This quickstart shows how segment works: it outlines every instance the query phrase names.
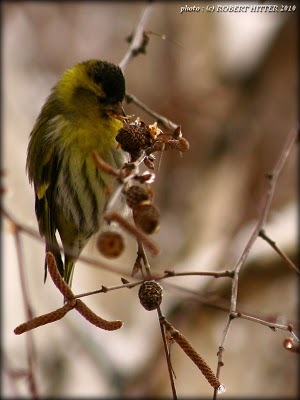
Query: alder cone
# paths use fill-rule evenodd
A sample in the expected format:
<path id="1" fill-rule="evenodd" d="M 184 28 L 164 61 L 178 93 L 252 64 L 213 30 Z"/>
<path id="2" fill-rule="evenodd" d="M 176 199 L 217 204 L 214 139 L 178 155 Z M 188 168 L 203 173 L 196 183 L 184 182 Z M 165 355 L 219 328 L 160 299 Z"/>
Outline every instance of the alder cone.
<path id="1" fill-rule="evenodd" d="M 149 200 L 149 196 L 147 192 L 143 187 L 135 185 L 133 185 L 127 189 L 125 194 L 126 198 L 127 205 L 132 209 L 136 207 L 142 203 Z"/>
<path id="2" fill-rule="evenodd" d="M 97 247 L 100 253 L 104 256 L 108 258 L 115 258 L 121 255 L 124 249 L 124 241 L 122 236 L 117 232 L 107 231 L 108 232 L 103 232 L 98 236 L 97 241 Z"/>
<path id="3" fill-rule="evenodd" d="M 154 281 L 146 281 L 140 286 L 139 293 L 139 297 L 141 305 L 147 310 L 150 311 L 156 309 L 161 304 L 163 293 L 161 285 Z"/>
<path id="4" fill-rule="evenodd" d="M 133 216 L 135 223 L 141 230 L 147 234 L 152 234 L 158 231 L 159 229 L 159 221 L 160 217 L 159 212 L 152 204 L 141 204 L 139 205 L 133 209 Z"/>
<path id="5" fill-rule="evenodd" d="M 148 127 L 145 125 L 139 125 L 132 124 L 126 125 L 120 129 L 116 137 L 117 142 L 121 145 L 121 148 L 125 151 L 129 153 L 134 160 L 138 158 L 142 151 L 143 150 L 151 146 L 155 142 L 149 131 Z"/>

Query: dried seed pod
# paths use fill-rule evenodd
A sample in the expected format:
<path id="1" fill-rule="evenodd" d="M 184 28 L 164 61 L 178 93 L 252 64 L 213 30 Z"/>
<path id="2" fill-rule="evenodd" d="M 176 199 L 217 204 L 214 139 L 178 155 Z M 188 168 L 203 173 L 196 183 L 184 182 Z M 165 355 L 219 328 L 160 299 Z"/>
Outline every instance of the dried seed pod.
<path id="1" fill-rule="evenodd" d="M 189 146 L 189 142 L 183 137 L 180 137 L 178 140 L 178 150 L 182 152 L 186 152 L 185 151 L 189 150 L 190 144 Z"/>
<path id="2" fill-rule="evenodd" d="M 149 157 L 145 157 L 144 159 L 144 163 L 146 167 L 152 170 L 156 169 L 155 168 L 155 166 L 153 162 Z"/>
<path id="3" fill-rule="evenodd" d="M 152 136 L 155 140 L 157 136 L 163 133 L 157 126 L 157 122 L 153 123 L 155 124 L 149 125 L 148 129 L 149 127 L 149 132 L 151 136 Z"/>
<path id="4" fill-rule="evenodd" d="M 173 150 L 177 150 L 181 152 L 185 152 L 190 149 L 189 148 L 190 146 L 188 141 L 183 137 L 179 137 L 179 139 L 175 139 L 171 136 L 169 137 L 165 137 L 156 139 L 151 147 L 148 147 L 145 151 L 148 157 L 154 152 L 157 152 Z"/>
<path id="5" fill-rule="evenodd" d="M 138 123 L 126 124 L 119 131 L 116 137 L 117 142 L 121 145 L 122 149 L 130 154 L 133 160 L 137 159 L 141 153 L 141 151 L 152 145 L 154 140 L 150 133 L 148 126 L 143 123 L 139 122 Z"/>
<path id="6" fill-rule="evenodd" d="M 135 223 L 141 230 L 147 234 L 152 234 L 158 231 L 159 229 L 159 217 L 160 219 L 159 211 L 151 204 L 141 204 L 139 205 L 133 209 L 133 216 Z"/>
<path id="7" fill-rule="evenodd" d="M 150 184 L 154 182 L 155 180 L 155 174 L 147 171 L 148 172 L 144 172 L 142 175 L 138 175 L 134 176 L 134 179 L 141 183 L 141 184 L 146 183 Z"/>
<path id="8" fill-rule="evenodd" d="M 115 258 L 121 255 L 124 249 L 124 242 L 123 238 L 119 233 L 111 231 L 105 231 L 107 232 L 103 232 L 98 236 L 97 241 L 97 247 L 101 254 L 108 258 Z"/>
<path id="9" fill-rule="evenodd" d="M 140 204 L 149 201 L 149 196 L 147 192 L 142 186 L 133 185 L 127 189 L 125 193 L 127 205 L 131 208 L 134 208 Z"/>
<path id="10" fill-rule="evenodd" d="M 153 256 L 157 255 L 160 251 L 158 245 L 150 239 L 149 239 L 147 235 L 145 234 L 133 224 L 116 212 L 108 212 L 110 213 L 105 213 L 104 217 L 106 221 L 110 222 L 113 221 L 117 223 L 121 227 L 130 234 L 134 236 L 151 252 Z"/>
<path id="11" fill-rule="evenodd" d="M 182 137 L 181 126 L 179 126 L 181 125 L 177 126 L 174 130 L 172 134 L 173 138 L 177 140 Z"/>
<path id="12" fill-rule="evenodd" d="M 139 293 L 138 293 L 141 305 L 147 310 L 150 311 L 156 309 L 161 303 L 163 294 L 161 285 L 154 281 L 146 281 L 140 286 Z"/>

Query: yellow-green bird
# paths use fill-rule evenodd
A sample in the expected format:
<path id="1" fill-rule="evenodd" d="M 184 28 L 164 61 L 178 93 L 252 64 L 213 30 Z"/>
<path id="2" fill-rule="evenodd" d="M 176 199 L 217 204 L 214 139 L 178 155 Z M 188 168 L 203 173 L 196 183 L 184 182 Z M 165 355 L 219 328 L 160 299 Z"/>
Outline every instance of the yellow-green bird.
<path id="1" fill-rule="evenodd" d="M 60 272 L 66 282 L 71 285 L 75 263 L 90 237 L 100 229 L 103 212 L 116 184 L 114 178 L 96 167 L 92 155 L 93 151 L 97 151 L 104 160 L 115 168 L 120 168 L 125 160 L 123 151 L 117 148 L 116 136 L 123 123 L 116 116 L 125 115 L 122 106 L 125 93 L 125 81 L 121 68 L 111 63 L 94 59 L 82 62 L 65 71 L 58 83 L 54 86 L 39 115 L 31 133 L 28 147 L 26 167 L 29 180 L 34 185 L 35 195 L 35 208 L 40 234 L 45 237 L 46 249 L 54 254 Z M 58 230 L 64 250 L 64 264 L 62 259 L 56 236 Z M 45 280 L 47 270 L 45 264 Z"/>

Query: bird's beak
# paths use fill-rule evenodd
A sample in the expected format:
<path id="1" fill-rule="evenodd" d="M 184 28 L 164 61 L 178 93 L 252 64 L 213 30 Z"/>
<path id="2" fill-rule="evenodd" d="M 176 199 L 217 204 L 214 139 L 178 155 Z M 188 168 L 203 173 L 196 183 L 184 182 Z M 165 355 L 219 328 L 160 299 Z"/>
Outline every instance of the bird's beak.
<path id="1" fill-rule="evenodd" d="M 118 116 L 126 117 L 126 115 L 121 102 L 119 102 L 113 106 L 111 110 L 112 112 Z"/>

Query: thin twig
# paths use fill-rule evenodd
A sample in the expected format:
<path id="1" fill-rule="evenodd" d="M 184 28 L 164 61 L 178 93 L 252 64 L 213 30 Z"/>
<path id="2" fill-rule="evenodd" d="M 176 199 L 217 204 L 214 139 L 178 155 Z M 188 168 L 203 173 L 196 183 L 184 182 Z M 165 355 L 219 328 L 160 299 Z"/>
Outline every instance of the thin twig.
<path id="1" fill-rule="evenodd" d="M 222 336 L 221 341 L 219 346 L 220 358 L 222 361 L 222 353 L 225 351 L 224 346 L 225 341 L 228 334 L 231 323 L 231 322 L 233 319 L 230 314 L 229 314 L 226 321 L 222 334 Z M 217 376 L 219 377 L 218 374 Z"/>
<path id="2" fill-rule="evenodd" d="M 261 210 L 255 227 L 249 238 L 247 243 L 238 260 L 234 267 L 234 274 L 232 283 L 230 311 L 223 332 L 220 346 L 219 347 L 219 358 L 220 366 L 223 362 L 222 357 L 224 350 L 224 346 L 235 311 L 236 312 L 238 289 L 239 272 L 247 259 L 252 247 L 258 236 L 260 231 L 264 228 L 270 209 L 278 178 L 294 144 L 297 137 L 299 127 L 290 130 L 290 131 L 272 171 L 268 176 L 268 188 L 263 196 Z M 220 367 L 217 372 L 220 374 Z"/>
<path id="3" fill-rule="evenodd" d="M 80 295 L 75 295 L 74 298 L 80 298 L 96 294 L 104 293 L 108 293 L 107 292 L 119 289 L 126 288 L 130 289 L 136 286 L 141 285 L 144 281 L 145 280 L 140 280 L 132 283 L 128 283 L 120 285 L 110 286 L 111 287 L 102 286 L 102 288 L 97 290 L 79 294 Z"/>
<path id="4" fill-rule="evenodd" d="M 141 15 L 137 26 L 134 33 L 129 47 L 126 53 L 123 58 L 119 64 L 119 66 L 124 72 L 128 65 L 128 64 L 132 58 L 138 54 L 138 50 L 139 50 L 143 42 L 143 38 L 144 30 L 152 10 L 152 4 L 148 4 L 143 11 Z"/>
<path id="5" fill-rule="evenodd" d="M 147 275 L 149 279 L 152 279 L 151 268 L 149 263 L 148 260 L 144 247 L 142 242 L 138 237 L 137 241 L 138 247 L 138 256 L 142 258 Z"/>
<path id="6" fill-rule="evenodd" d="M 177 272 L 169 270 L 165 270 L 164 273 L 166 274 L 159 278 L 156 278 L 156 280 L 170 278 L 170 277 L 187 276 L 211 276 L 216 278 L 227 277 L 233 278 L 234 272 L 235 271 L 229 270 L 217 272 L 210 271 L 188 272 Z"/>
<path id="7" fill-rule="evenodd" d="M 232 277 L 232 270 L 227 270 L 214 273 L 216 272 L 207 271 L 193 272 L 173 273 L 173 271 L 168 271 L 164 275 L 152 274 L 152 279 L 158 281 L 178 276 L 193 275 L 221 277 Z M 173 284 L 168 283 L 168 286 L 185 293 L 190 296 L 196 299 L 206 306 L 212 307 L 222 311 L 229 312 L 229 308 L 225 306 L 218 304 L 212 302 L 192 290 Z M 80 255 L 79 260 L 88 265 L 94 267 L 101 268 L 119 275 L 125 275 L 129 277 L 132 275 L 126 273 L 123 269 L 107 264 L 87 256 Z M 9 221 L 15 225 L 20 233 L 23 232 L 40 241 L 43 241 L 38 232 L 28 226 L 18 222 L 9 212 L 2 208 L 2 212 Z M 93 291 L 73 296 L 79 298 L 103 292 L 106 290 L 101 289 L 99 290 Z M 141 280 L 133 283 L 116 286 L 115 288 L 130 287 L 134 287 L 145 281 Z M 108 290 L 114 290 L 114 288 L 108 287 Z"/>
<path id="8" fill-rule="evenodd" d="M 231 316 L 233 318 L 240 318 L 252 321 L 253 322 L 261 324 L 268 327 L 272 330 L 275 331 L 278 329 L 290 332 L 297 341 L 300 342 L 299 338 L 296 335 L 291 329 L 291 325 L 290 324 L 284 325 L 271 322 L 261 319 L 242 313 L 238 312 L 234 313 L 232 313 Z"/>
<path id="9" fill-rule="evenodd" d="M 238 273 L 244 264 L 252 247 L 260 232 L 263 228 L 266 222 L 270 209 L 272 201 L 278 178 L 285 163 L 295 142 L 297 136 L 298 128 L 293 128 L 289 133 L 286 141 L 271 174 L 268 175 L 268 189 L 263 197 L 261 211 L 256 225 L 250 237 L 246 246 L 236 264 L 233 269 Z M 236 304 L 234 304 L 234 309 L 236 308 Z"/>
<path id="10" fill-rule="evenodd" d="M 159 114 L 146 105 L 142 102 L 134 95 L 128 92 L 126 92 L 126 99 L 128 103 L 132 103 L 131 102 L 147 113 L 149 115 L 155 118 L 159 124 L 160 124 L 166 128 L 172 129 L 176 130 L 175 129 L 179 126 L 173 122 L 165 117 Z"/>
<path id="11" fill-rule="evenodd" d="M 292 262 L 290 258 L 277 246 L 276 242 L 270 239 L 267 235 L 265 231 L 266 230 L 261 229 L 259 233 L 259 236 L 263 239 L 268 243 L 269 243 L 271 247 L 275 250 L 286 263 L 289 267 L 293 269 L 299 276 L 300 274 L 300 272 L 296 265 Z"/>
<path id="12" fill-rule="evenodd" d="M 12 217 L 11 213 L 1 206 L 0 208 L 2 213 L 9 221 L 15 225 L 20 232 L 24 232 L 30 236 L 34 238 L 44 242 L 44 240 L 40 235 L 37 230 L 33 229 L 30 227 L 22 223 L 17 221 L 17 220 L 13 215 Z"/>
<path id="13" fill-rule="evenodd" d="M 224 348 L 220 346 L 219 345 L 219 349 L 217 354 L 218 358 L 218 360 L 216 376 L 218 378 L 220 377 L 220 373 L 221 369 L 222 368 L 224 364 L 222 360 L 223 356 Z M 217 398 L 218 392 L 218 388 L 216 388 L 214 389 L 213 400 L 215 400 Z"/>
<path id="14" fill-rule="evenodd" d="M 285 143 L 271 174 L 268 175 L 269 184 L 266 192 L 263 197 L 261 210 L 258 219 L 257 223 L 245 247 L 234 268 L 235 274 L 233 280 L 232 290 L 231 305 L 231 312 L 236 311 L 237 296 L 238 284 L 238 279 L 239 273 L 247 258 L 253 245 L 264 226 L 268 217 L 274 193 L 278 178 L 281 171 L 295 142 L 297 135 L 298 129 L 293 128 L 290 132 Z"/>
<path id="15" fill-rule="evenodd" d="M 221 348 L 225 341 L 226 336 L 226 332 L 228 331 L 230 323 L 233 319 L 238 317 L 247 319 L 251 319 L 254 322 L 262 324 L 268 327 L 282 330 L 291 332 L 294 336 L 296 340 L 299 340 L 295 334 L 294 334 L 290 324 L 282 325 L 284 324 L 278 324 L 255 316 L 240 312 L 237 312 L 230 314 L 230 307 L 211 301 L 208 297 L 202 296 L 197 292 L 190 289 L 184 288 L 180 286 L 168 283 L 168 286 L 165 282 L 164 288 L 173 288 L 178 289 L 182 292 L 184 292 L 192 298 L 198 301 L 204 305 L 218 310 L 223 311 L 228 313 L 228 317 L 224 328 L 222 338 L 220 344 Z M 161 280 L 154 275 L 152 275 L 152 279 L 157 281 Z"/>
<path id="16" fill-rule="evenodd" d="M 205 276 L 222 277 L 231 277 L 233 272 L 229 270 L 217 272 L 206 271 L 192 272 L 188 272 L 176 273 L 168 270 L 165 274 L 161 275 L 156 274 L 152 274 L 152 279 L 159 280 L 166 279 L 178 276 L 193 275 Z M 124 273 L 124 269 L 114 266 L 107 264 L 101 260 L 101 261 L 81 254 L 78 259 L 85 264 L 94 267 L 103 269 L 114 273 L 120 275 L 125 275 L 129 277 L 132 275 Z M 17 227 L 20 232 L 23 232 L 36 239 L 40 241 L 44 241 L 37 231 L 22 223 L 20 223 L 9 213 L 6 210 L 2 209 L 3 214 Z M 188 289 L 181 288 L 183 292 L 188 292 Z M 63 249 L 60 245 L 60 249 L 63 250 Z M 180 290 L 180 287 L 175 287 Z M 99 291 L 95 291 L 96 294 Z M 89 292 L 93 294 L 94 292 Z"/>
<path id="17" fill-rule="evenodd" d="M 3 214 L 10 222 L 16 226 L 19 232 L 23 232 L 41 242 L 44 242 L 44 238 L 41 237 L 37 230 L 35 230 L 28 226 L 20 222 L 6 210 L 1 208 Z M 124 269 L 120 267 L 120 268 L 107 264 L 105 262 L 88 257 L 81 254 L 78 260 L 82 261 L 82 262 L 91 266 L 103 269 L 114 273 L 120 275 L 124 274 Z M 64 250 L 62 246 L 59 246 L 60 250 Z M 127 275 L 130 276 L 130 274 Z"/>
<path id="18" fill-rule="evenodd" d="M 175 400 L 177 399 L 176 387 L 175 386 L 174 375 L 169 351 L 168 350 L 167 342 L 165 334 L 165 328 L 162 322 L 162 319 L 164 319 L 160 306 L 157 309 L 157 311 L 159 319 L 160 328 L 163 341 L 164 349 L 166 357 L 167 363 L 171 386 L 172 390 L 173 398 Z"/>
<path id="19" fill-rule="evenodd" d="M 25 269 L 23 261 L 24 259 L 22 252 L 22 248 L 19 228 L 11 221 L 13 227 L 17 256 L 18 260 L 17 264 L 18 264 L 20 280 L 22 291 L 23 298 L 23 302 L 25 306 L 25 314 L 27 319 L 33 319 L 33 314 L 32 309 L 30 305 L 29 294 L 28 286 L 25 273 Z M 31 332 L 26 339 L 27 356 L 28 368 L 28 373 L 29 389 L 32 396 L 35 400 L 39 397 L 38 394 L 34 368 L 36 360 L 35 359 L 35 351 L 34 347 L 33 336 Z"/>

